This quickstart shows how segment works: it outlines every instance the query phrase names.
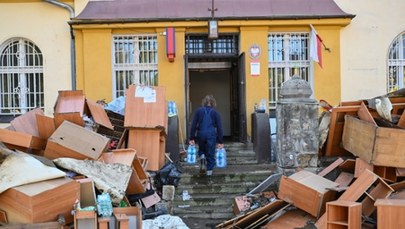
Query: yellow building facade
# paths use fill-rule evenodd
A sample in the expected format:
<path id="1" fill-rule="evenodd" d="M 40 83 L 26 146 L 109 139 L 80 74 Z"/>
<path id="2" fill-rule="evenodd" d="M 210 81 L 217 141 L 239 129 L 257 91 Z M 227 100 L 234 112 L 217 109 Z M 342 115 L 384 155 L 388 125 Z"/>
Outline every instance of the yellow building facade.
<path id="1" fill-rule="evenodd" d="M 181 127 L 185 132 L 193 109 L 188 106 L 187 85 L 189 81 L 189 71 L 187 67 L 186 38 L 188 34 L 208 34 L 208 21 L 177 21 L 175 22 L 120 23 L 99 24 L 95 23 L 72 23 L 76 36 L 77 88 L 85 91 L 86 96 L 94 100 L 103 99 L 110 101 L 114 99 L 112 69 L 113 47 L 112 36 L 123 34 L 153 34 L 157 35 L 158 59 L 158 85 L 166 87 L 166 99 L 176 101 Z M 269 59 L 269 45 L 268 34 L 274 32 L 286 32 L 290 33 L 299 32 L 310 33 L 310 24 L 314 26 L 327 47 L 330 51 L 322 50 L 323 68 L 319 67 L 317 63 L 310 63 L 312 82 L 314 92 L 313 97 L 318 100 L 323 99 L 333 104 L 338 103 L 341 95 L 340 80 L 340 30 L 351 22 L 351 18 L 333 18 L 335 19 L 281 20 L 230 20 L 218 22 L 219 34 L 237 34 L 239 46 L 239 54 L 245 53 L 243 64 L 245 93 L 244 98 L 244 110 L 247 140 L 251 134 L 251 119 L 250 115 L 254 110 L 254 106 L 263 98 L 267 100 L 271 99 L 269 89 L 269 67 L 272 63 Z M 165 32 L 168 27 L 175 27 L 175 57 L 173 62 L 167 58 L 166 47 L 166 41 L 167 37 Z M 249 55 L 253 46 L 260 48 L 260 56 L 254 59 Z M 229 123 L 230 129 L 235 124 Z M 229 135 L 235 135 L 231 130 Z"/>

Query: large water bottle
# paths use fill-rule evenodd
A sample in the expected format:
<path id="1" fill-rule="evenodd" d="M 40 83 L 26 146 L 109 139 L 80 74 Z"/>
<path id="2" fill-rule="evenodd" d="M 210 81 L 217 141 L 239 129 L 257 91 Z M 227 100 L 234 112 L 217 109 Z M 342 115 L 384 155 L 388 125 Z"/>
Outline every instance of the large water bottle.
<path id="1" fill-rule="evenodd" d="M 217 148 L 216 153 L 216 167 L 221 168 L 225 168 L 227 165 L 227 159 L 226 152 L 225 148 Z"/>
<path id="2" fill-rule="evenodd" d="M 196 162 L 196 156 L 197 152 L 196 147 L 195 145 L 189 145 L 187 151 L 187 163 L 191 164 L 195 164 Z"/>

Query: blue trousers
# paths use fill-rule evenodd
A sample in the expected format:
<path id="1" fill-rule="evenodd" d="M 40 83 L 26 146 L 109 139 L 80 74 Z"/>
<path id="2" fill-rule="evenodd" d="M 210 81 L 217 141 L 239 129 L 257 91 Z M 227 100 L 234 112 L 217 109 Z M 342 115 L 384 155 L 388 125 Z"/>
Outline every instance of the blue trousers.
<path id="1" fill-rule="evenodd" d="M 198 155 L 201 157 L 204 153 L 207 163 L 207 170 L 212 170 L 215 166 L 216 162 L 215 157 L 216 141 L 216 137 L 215 132 L 213 133 L 208 133 L 200 132 L 198 138 L 198 142 L 199 148 Z"/>

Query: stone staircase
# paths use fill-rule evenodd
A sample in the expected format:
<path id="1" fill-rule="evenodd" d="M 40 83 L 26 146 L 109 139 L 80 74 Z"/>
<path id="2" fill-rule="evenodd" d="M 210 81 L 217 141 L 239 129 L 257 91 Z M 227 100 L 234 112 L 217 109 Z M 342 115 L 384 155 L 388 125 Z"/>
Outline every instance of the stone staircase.
<path id="1" fill-rule="evenodd" d="M 227 151 L 227 162 L 228 164 L 226 168 L 214 168 L 213 173 L 213 184 L 209 184 L 206 175 L 199 175 L 199 165 L 191 165 L 181 161 L 183 171 L 181 179 L 176 191 L 175 197 L 173 203 L 173 214 L 180 217 L 191 229 L 208 228 L 215 228 L 215 226 L 227 220 L 234 218 L 233 207 L 234 197 L 246 194 L 256 187 L 268 177 L 276 172 L 276 167 L 275 163 L 258 164 L 254 153 L 252 144 L 233 143 L 225 143 L 225 148 Z M 183 200 L 183 191 L 189 192 L 190 200 Z"/>

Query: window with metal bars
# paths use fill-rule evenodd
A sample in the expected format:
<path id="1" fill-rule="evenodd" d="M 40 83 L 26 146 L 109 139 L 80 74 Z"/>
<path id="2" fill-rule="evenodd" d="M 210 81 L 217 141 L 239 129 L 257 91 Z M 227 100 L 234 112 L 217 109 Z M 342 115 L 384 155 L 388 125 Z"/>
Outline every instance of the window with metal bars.
<path id="1" fill-rule="evenodd" d="M 392 92 L 402 88 L 404 88 L 405 80 L 405 31 L 402 34 L 395 38 L 391 45 L 389 49 L 388 62 L 388 68 L 387 91 Z"/>
<path id="2" fill-rule="evenodd" d="M 210 55 L 214 54 L 219 55 L 229 55 L 236 56 L 239 54 L 238 45 L 238 35 L 236 34 L 225 35 L 221 35 L 216 39 L 209 39 L 207 35 L 199 35 L 191 34 L 186 36 L 186 53 L 190 55 Z"/>
<path id="3" fill-rule="evenodd" d="M 158 82 L 158 67 L 157 44 L 157 35 L 115 35 L 113 38 L 113 56 L 112 60 L 113 64 L 113 97 L 115 98 L 125 95 L 125 91 L 130 84 L 138 84 L 150 86 L 157 86 Z"/>
<path id="4" fill-rule="evenodd" d="M 269 84 L 269 105 L 270 109 L 275 109 L 278 98 L 279 100 L 282 84 L 296 74 L 300 76 L 303 79 L 309 82 L 311 79 L 309 72 L 310 68 L 309 47 L 309 38 L 310 36 L 308 32 L 297 32 L 295 33 L 269 33 L 268 38 L 268 52 Z"/>
<path id="5" fill-rule="evenodd" d="M 28 40 L 23 38 L 12 38 L 3 43 L 0 47 L 0 120 L 7 121 L 4 117 L 8 117 L 23 114 L 32 109 L 37 108 L 44 108 L 44 94 L 43 71 L 43 57 L 41 51 L 35 44 Z"/>

